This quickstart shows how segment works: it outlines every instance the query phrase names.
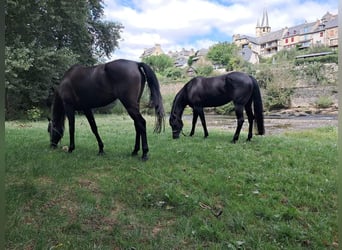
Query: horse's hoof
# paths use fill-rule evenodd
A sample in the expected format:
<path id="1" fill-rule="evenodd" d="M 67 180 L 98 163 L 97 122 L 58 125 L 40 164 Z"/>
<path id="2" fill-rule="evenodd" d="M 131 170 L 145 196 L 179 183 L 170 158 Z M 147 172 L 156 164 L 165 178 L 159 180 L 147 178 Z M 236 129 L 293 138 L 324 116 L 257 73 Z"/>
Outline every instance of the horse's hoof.
<path id="1" fill-rule="evenodd" d="M 148 160 L 148 156 L 147 155 L 143 155 L 141 159 L 143 160 L 141 161 L 147 161 Z"/>
<path id="2" fill-rule="evenodd" d="M 138 155 L 138 151 L 134 151 L 130 154 L 133 156 L 137 156 Z"/>
<path id="3" fill-rule="evenodd" d="M 99 151 L 98 154 L 100 156 L 104 155 L 106 153 L 103 151 Z"/>

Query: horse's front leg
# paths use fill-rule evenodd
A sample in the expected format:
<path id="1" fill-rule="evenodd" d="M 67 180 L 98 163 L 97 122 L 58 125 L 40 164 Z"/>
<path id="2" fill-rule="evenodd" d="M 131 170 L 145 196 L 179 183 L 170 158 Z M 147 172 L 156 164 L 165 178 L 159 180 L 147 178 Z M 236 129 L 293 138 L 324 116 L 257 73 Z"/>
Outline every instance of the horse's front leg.
<path id="1" fill-rule="evenodd" d="M 65 105 L 65 109 L 66 115 L 68 119 L 69 125 L 69 134 L 70 142 L 68 152 L 71 153 L 75 148 L 75 141 L 74 137 L 75 131 L 75 112 L 73 108 L 67 105 Z"/>
<path id="2" fill-rule="evenodd" d="M 100 155 L 104 154 L 103 147 L 104 149 L 104 145 L 99 135 L 96 123 L 94 117 L 94 116 L 91 110 L 84 110 L 84 113 L 90 125 L 91 129 L 97 140 L 98 144 L 99 150 L 98 154 Z"/>
<path id="3" fill-rule="evenodd" d="M 190 133 L 189 136 L 193 136 L 194 134 L 197 121 L 198 117 L 198 113 L 196 109 L 197 108 L 193 108 L 193 115 L 192 124 L 192 128 Z"/>
<path id="4" fill-rule="evenodd" d="M 243 110 L 243 106 L 241 105 L 235 105 L 235 111 L 237 119 L 237 127 L 233 138 L 232 143 L 235 143 L 239 138 L 240 133 L 242 126 L 244 122 Z"/>

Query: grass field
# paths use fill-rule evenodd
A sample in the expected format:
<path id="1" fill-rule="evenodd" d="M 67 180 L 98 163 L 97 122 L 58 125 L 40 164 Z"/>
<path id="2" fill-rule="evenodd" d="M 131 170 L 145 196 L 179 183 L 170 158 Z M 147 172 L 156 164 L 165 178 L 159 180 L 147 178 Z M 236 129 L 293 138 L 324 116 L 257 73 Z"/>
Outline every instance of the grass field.
<path id="1" fill-rule="evenodd" d="M 337 129 L 332 127 L 253 138 L 253 142 L 245 143 L 246 133 L 244 129 L 237 144 L 230 143 L 234 131 L 209 130 L 210 136 L 204 140 L 200 128 L 194 137 L 182 137 L 178 140 L 172 140 L 170 127 L 166 125 L 165 134 L 152 134 L 154 117 L 147 117 L 150 152 L 148 162 L 142 162 L 139 157 L 130 157 L 135 135 L 132 120 L 127 116 L 95 116 L 105 147 L 105 156 L 97 156 L 97 143 L 85 118 L 81 116 L 76 118 L 76 149 L 72 154 L 66 153 L 60 148 L 70 142 L 67 131 L 58 149 L 50 150 L 46 122 L 6 122 L 6 171 L 5 182 L 7 219 L 6 228 L 6 249 L 338 249 L 337 208 Z M 190 132 L 190 124 L 185 124 L 185 131 Z"/>

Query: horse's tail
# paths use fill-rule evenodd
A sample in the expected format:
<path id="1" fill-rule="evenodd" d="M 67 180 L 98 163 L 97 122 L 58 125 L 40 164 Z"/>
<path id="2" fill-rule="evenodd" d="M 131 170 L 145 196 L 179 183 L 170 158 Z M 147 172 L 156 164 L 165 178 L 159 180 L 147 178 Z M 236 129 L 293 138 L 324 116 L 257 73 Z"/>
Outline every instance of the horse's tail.
<path id="1" fill-rule="evenodd" d="M 157 78 L 151 67 L 146 64 L 141 62 L 142 63 L 138 63 L 138 66 L 143 69 L 143 72 L 147 80 L 148 85 L 150 90 L 150 105 L 155 108 L 155 113 L 157 118 L 156 121 L 154 132 L 160 133 L 163 127 L 163 129 L 165 129 L 165 125 L 164 118 L 165 114 L 163 104 L 159 83 Z"/>
<path id="2" fill-rule="evenodd" d="M 253 92 L 252 96 L 253 100 L 254 113 L 256 121 L 258 132 L 259 135 L 261 135 L 265 134 L 264 122 L 263 109 L 263 105 L 260 90 L 257 80 L 254 77 L 250 76 L 253 82 Z"/>

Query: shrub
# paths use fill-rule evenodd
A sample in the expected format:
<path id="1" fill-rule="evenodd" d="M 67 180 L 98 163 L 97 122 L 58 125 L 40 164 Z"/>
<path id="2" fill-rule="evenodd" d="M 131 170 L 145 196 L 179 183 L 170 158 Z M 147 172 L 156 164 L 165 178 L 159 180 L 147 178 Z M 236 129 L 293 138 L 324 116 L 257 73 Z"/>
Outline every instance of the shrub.
<path id="1" fill-rule="evenodd" d="M 265 107 L 269 110 L 275 110 L 285 108 L 289 108 L 291 105 L 291 96 L 293 92 L 294 91 L 290 88 L 279 88 L 276 86 L 271 86 L 271 87 L 267 89 L 267 93 L 264 99 Z"/>
<path id="2" fill-rule="evenodd" d="M 325 83 L 327 80 L 325 76 L 324 68 L 322 63 L 318 62 L 313 62 L 311 63 L 305 64 L 301 66 L 299 66 L 300 72 L 301 77 L 302 77 L 308 82 L 314 85 Z"/>
<path id="3" fill-rule="evenodd" d="M 32 107 L 31 109 L 27 110 L 27 115 L 28 119 L 32 121 L 36 121 L 40 119 L 43 113 L 43 111 L 42 111 L 37 107 Z"/>
<path id="4" fill-rule="evenodd" d="M 327 96 L 322 96 L 318 98 L 315 102 L 316 107 L 319 108 L 326 108 L 330 107 L 333 103 L 333 101 L 331 97 Z"/>
<path id="5" fill-rule="evenodd" d="M 262 64 L 260 65 L 256 75 L 256 79 L 258 80 L 260 86 L 264 88 L 266 93 L 264 97 L 265 108 L 269 110 L 273 110 L 285 108 L 289 108 L 291 104 L 291 96 L 293 92 L 292 87 L 294 87 L 296 81 L 295 78 L 295 73 L 293 69 L 293 65 L 288 63 L 278 63 L 280 64 L 268 65 Z"/>
<path id="6" fill-rule="evenodd" d="M 220 115 L 227 115 L 232 114 L 235 110 L 233 102 L 230 102 L 222 106 L 216 107 L 215 108 L 215 112 Z"/>
<path id="7" fill-rule="evenodd" d="M 201 65 L 197 67 L 196 72 L 197 70 L 197 75 L 202 76 L 209 76 L 213 73 L 213 69 L 214 70 L 212 65 Z"/>
<path id="8" fill-rule="evenodd" d="M 300 65 L 310 63 L 338 63 L 338 54 L 336 53 L 332 54 L 331 54 L 319 57 L 307 58 L 304 59 L 304 58 L 297 59 L 295 63 L 296 65 Z"/>
<path id="9" fill-rule="evenodd" d="M 183 73 L 181 69 L 173 67 L 170 67 L 165 70 L 165 76 L 170 79 L 175 80 L 179 79 L 183 77 Z"/>

